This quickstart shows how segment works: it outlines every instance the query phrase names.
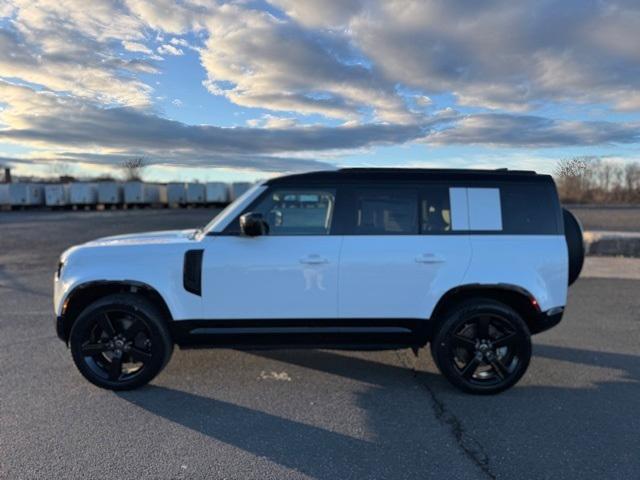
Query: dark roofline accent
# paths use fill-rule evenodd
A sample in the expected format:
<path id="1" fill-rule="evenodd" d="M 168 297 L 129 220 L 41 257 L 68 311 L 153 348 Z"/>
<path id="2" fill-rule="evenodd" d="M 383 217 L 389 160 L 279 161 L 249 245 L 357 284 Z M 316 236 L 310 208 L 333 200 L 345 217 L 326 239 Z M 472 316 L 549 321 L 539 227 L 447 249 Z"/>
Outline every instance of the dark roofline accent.
<path id="1" fill-rule="evenodd" d="M 267 185 L 275 185 L 326 182 L 340 183 L 381 182 L 393 181 L 397 182 L 418 183 L 430 181 L 477 182 L 485 181 L 492 182 L 504 181 L 513 182 L 553 182 L 551 176 L 538 174 L 533 171 L 500 169 L 494 170 L 452 169 L 425 169 L 403 168 L 345 168 L 334 170 L 318 171 L 288 175 L 271 179 L 266 182 Z"/>

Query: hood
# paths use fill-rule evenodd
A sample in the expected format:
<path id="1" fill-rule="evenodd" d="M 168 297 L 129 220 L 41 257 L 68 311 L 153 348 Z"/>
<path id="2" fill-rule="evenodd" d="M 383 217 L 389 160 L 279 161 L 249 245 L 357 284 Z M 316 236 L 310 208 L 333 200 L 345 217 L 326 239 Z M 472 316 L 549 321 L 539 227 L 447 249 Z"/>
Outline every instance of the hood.
<path id="1" fill-rule="evenodd" d="M 193 241 L 196 233 L 196 229 L 190 229 L 186 230 L 178 230 L 151 232 L 134 234 L 119 235 L 100 238 L 84 244 L 90 246 L 104 246 L 156 244 L 171 243 L 180 243 Z"/>

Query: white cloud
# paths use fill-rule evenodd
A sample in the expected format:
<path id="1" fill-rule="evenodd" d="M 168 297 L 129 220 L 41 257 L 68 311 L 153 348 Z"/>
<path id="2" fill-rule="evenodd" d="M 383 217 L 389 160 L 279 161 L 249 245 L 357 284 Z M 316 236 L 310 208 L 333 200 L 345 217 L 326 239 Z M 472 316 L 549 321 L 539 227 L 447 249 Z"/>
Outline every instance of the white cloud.
<path id="1" fill-rule="evenodd" d="M 325 1 L 320 4 L 314 0 L 270 0 L 270 2 L 284 11 L 291 17 L 305 25 L 312 28 L 323 28 L 327 26 L 337 27 L 346 27 L 354 16 L 362 11 L 367 4 L 365 0 L 347 0 Z M 369 5 L 374 6 L 376 2 L 370 2 Z"/>
<path id="2" fill-rule="evenodd" d="M 433 101 L 428 96 L 424 95 L 417 95 L 414 97 L 417 105 L 423 107 L 429 106 L 433 104 Z"/>
<path id="3" fill-rule="evenodd" d="M 70 0 L 66 2 L 39 0 L 16 0 L 10 28 L 0 30 L 0 77 L 18 78 L 54 90 L 110 104 L 137 105 L 148 105 L 151 88 L 134 77 L 137 73 L 154 71 L 154 66 L 143 60 L 124 60 L 112 48 L 112 40 L 123 42 L 135 42 L 143 38 L 141 23 L 126 12 L 120 11 L 108 2 L 97 2 L 90 4 L 83 0 Z"/>
<path id="4" fill-rule="evenodd" d="M 198 30 L 202 28 L 202 24 L 201 19 L 206 16 L 212 7 L 205 4 L 205 2 L 191 1 L 188 0 L 177 2 L 173 0 L 125 0 L 126 5 L 132 14 L 150 27 L 160 31 L 172 34 L 182 34 L 192 30 Z"/>
<path id="5" fill-rule="evenodd" d="M 426 94 L 445 92 L 457 95 L 461 104 L 478 107 L 500 108 L 517 111 L 533 108 L 541 101 L 604 102 L 623 110 L 640 110 L 640 78 L 637 74 L 640 51 L 636 46 L 640 43 L 640 4 L 634 1 L 620 0 L 547 2 L 498 0 L 490 2 L 470 2 L 427 0 L 371 0 L 366 2 L 335 0 L 327 0 L 319 4 L 311 0 L 270 0 L 301 23 L 323 31 L 344 32 L 353 44 L 389 78 L 408 86 L 424 90 Z"/>
<path id="6" fill-rule="evenodd" d="M 170 44 L 165 44 L 163 45 L 162 45 L 157 48 L 157 52 L 162 55 L 170 55 L 179 56 L 184 54 L 183 50 L 174 46 Z"/>
<path id="7" fill-rule="evenodd" d="M 173 37 L 169 42 L 171 45 L 184 47 L 186 48 L 195 49 L 195 47 L 193 46 L 185 39 Z"/>
<path id="8" fill-rule="evenodd" d="M 8 17 L 12 16 L 15 10 L 15 7 L 9 3 L 2 3 L 4 4 L 0 4 L 0 17 Z"/>
<path id="9" fill-rule="evenodd" d="M 390 82 L 361 60 L 357 51 L 353 50 L 346 37 L 318 32 L 308 32 L 292 21 L 278 19 L 267 13 L 244 9 L 235 5 L 224 5 L 207 19 L 209 37 L 200 51 L 202 64 L 208 75 L 207 85 L 212 93 L 225 95 L 229 100 L 241 106 L 266 108 L 279 111 L 294 111 L 307 114 L 318 113 L 326 116 L 349 120 L 359 119 L 370 112 L 376 120 L 403 123 L 409 123 L 415 120 L 401 96 L 396 92 L 395 83 Z"/>
<path id="10" fill-rule="evenodd" d="M 148 48 L 148 47 L 141 43 L 133 42 L 124 40 L 126 41 L 122 41 L 122 45 L 127 51 L 136 52 L 152 55 L 153 54 L 152 50 Z"/>
<path id="11" fill-rule="evenodd" d="M 265 114 L 258 118 L 250 119 L 246 122 L 249 127 L 260 128 L 290 128 L 295 127 L 299 124 L 296 119 L 291 117 L 282 117 L 276 116 L 269 114 Z"/>
<path id="12" fill-rule="evenodd" d="M 261 12 L 251 3 L 207 4 L 198 0 L 158 0 L 94 1 L 14 0 L 4 5 L 1 14 L 14 16 L 15 30 L 4 30 L 0 67 L 14 76 L 57 90 L 129 105 L 148 103 L 149 89 L 121 71 L 149 71 L 154 67 L 138 63 L 124 63 L 109 49 L 110 40 L 120 40 L 126 49 L 151 56 L 150 49 L 141 42 L 152 28 L 160 39 L 172 36 L 157 49 L 163 55 L 179 55 L 191 47 L 186 39 L 171 35 L 202 32 L 206 40 L 200 51 L 211 93 L 222 94 L 238 105 L 309 114 L 316 113 L 345 120 L 411 122 L 416 119 L 398 85 L 418 90 L 417 99 L 439 93 L 453 93 L 461 105 L 517 111 L 532 109 L 544 101 L 598 103 L 629 111 L 640 110 L 640 78 L 636 72 L 640 54 L 634 46 L 640 43 L 640 4 L 623 0 L 584 1 L 570 0 L 557 4 L 533 1 L 513 2 L 506 0 L 472 3 L 406 0 L 327 0 L 321 3 L 309 0 L 270 0 L 282 15 Z"/>

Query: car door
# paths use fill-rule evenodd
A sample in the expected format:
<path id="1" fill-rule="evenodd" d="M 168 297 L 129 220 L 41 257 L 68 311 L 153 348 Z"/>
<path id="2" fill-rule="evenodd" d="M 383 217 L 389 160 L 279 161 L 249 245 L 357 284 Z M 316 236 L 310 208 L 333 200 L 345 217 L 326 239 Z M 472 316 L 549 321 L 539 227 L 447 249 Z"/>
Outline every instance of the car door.
<path id="1" fill-rule="evenodd" d="M 243 236 L 240 232 L 237 218 L 222 234 L 211 237 L 206 245 L 203 262 L 203 312 L 207 319 L 270 319 L 337 318 L 337 277 L 341 238 L 332 234 L 332 228 L 336 197 L 336 188 L 272 186 L 245 210 L 262 214 L 269 226 L 269 235 L 253 237 Z"/>
<path id="2" fill-rule="evenodd" d="M 420 319 L 428 318 L 436 302 L 451 286 L 459 285 L 470 262 L 470 248 L 469 237 L 454 229 L 449 188 L 441 185 L 424 186 L 396 186 L 398 187 L 364 188 L 353 187 L 345 196 L 345 208 L 349 210 L 342 217 L 344 236 L 339 274 L 339 318 L 387 318 Z M 459 201 L 454 191 L 454 202 L 462 209 L 466 208 L 466 199 Z M 457 219 L 465 216 L 458 211 Z"/>

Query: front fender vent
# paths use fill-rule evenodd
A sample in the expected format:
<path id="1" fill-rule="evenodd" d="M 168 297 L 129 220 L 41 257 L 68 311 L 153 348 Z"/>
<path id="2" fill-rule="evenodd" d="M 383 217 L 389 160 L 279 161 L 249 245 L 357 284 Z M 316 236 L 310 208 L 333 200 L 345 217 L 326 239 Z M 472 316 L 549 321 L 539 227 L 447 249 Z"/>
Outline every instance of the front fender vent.
<path id="1" fill-rule="evenodd" d="M 196 250 L 189 250 L 185 252 L 183 271 L 183 285 L 185 290 L 196 295 L 201 296 L 202 290 L 201 291 L 202 263 L 204 250 L 200 249 Z"/>

